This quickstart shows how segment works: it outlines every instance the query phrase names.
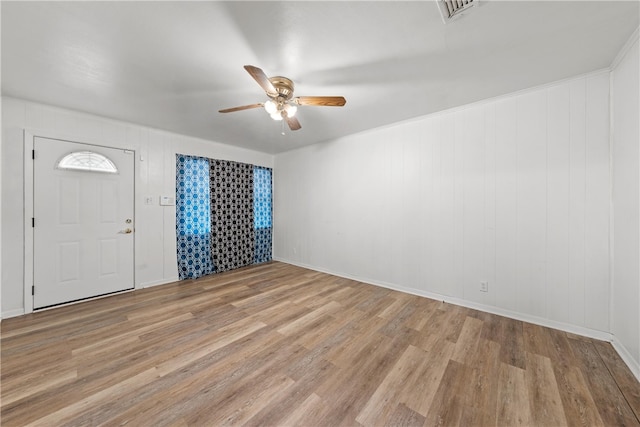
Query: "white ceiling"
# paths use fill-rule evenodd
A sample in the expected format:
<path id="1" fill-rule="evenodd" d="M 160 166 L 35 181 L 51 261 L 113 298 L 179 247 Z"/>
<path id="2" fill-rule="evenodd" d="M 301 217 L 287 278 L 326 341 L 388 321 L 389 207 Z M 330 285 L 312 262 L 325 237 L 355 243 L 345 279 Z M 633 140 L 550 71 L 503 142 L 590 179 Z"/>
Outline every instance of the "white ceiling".
<path id="1" fill-rule="evenodd" d="M 270 153 L 276 153 L 607 67 L 639 24 L 639 3 L 635 1 L 486 1 L 455 22 L 444 26 L 434 1 L 225 2 L 16 2 L 2 1 L 2 94 L 59 106 Z M 246 63 L 260 67 L 269 75 L 284 75 L 296 81 L 295 95 L 346 96 L 346 107 L 300 107 L 298 115 L 303 129 L 281 135 L 281 126 L 260 109 L 218 114 L 219 109 L 266 101 L 263 91 L 243 68 Z"/>

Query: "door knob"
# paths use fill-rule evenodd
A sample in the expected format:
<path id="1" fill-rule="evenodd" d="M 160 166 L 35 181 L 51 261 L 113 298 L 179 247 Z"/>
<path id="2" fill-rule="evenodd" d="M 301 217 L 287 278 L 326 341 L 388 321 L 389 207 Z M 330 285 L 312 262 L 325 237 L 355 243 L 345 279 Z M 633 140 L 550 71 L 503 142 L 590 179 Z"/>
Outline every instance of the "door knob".
<path id="1" fill-rule="evenodd" d="M 125 228 L 127 229 L 120 231 L 124 234 L 129 234 L 133 232 L 134 231 L 130 228 Z"/>

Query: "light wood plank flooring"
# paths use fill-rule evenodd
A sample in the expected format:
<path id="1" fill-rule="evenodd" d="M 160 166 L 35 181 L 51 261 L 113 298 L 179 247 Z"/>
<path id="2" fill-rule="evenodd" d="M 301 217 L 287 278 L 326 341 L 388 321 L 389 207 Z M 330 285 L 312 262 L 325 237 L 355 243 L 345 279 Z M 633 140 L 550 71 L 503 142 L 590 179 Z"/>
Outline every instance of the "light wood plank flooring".
<path id="1" fill-rule="evenodd" d="M 640 426 L 640 386 L 609 344 L 576 336 L 567 333 L 275 262 L 200 279 L 136 291 L 6 320 L 1 323 L 1 421 L 3 426 L 41 425 L 186 426 L 250 425 L 333 426 L 535 425 Z"/>

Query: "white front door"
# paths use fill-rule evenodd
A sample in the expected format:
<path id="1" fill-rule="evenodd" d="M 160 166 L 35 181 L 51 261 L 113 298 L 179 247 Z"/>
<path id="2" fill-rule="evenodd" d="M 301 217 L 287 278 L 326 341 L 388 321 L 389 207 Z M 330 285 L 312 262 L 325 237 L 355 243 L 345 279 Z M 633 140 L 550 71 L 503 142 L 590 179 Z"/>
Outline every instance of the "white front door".
<path id="1" fill-rule="evenodd" d="M 131 151 L 37 137 L 34 141 L 34 309 L 134 288 L 134 153 Z"/>

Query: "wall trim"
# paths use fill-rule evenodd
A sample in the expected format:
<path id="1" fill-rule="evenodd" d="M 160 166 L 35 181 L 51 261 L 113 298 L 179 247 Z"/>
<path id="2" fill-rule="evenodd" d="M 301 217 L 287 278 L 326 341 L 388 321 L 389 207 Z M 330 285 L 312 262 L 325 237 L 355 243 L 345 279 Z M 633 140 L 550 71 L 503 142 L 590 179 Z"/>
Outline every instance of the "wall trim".
<path id="1" fill-rule="evenodd" d="M 2 95 L 0 98 L 22 102 L 26 105 L 43 107 L 57 112 L 77 114 L 82 118 L 93 120 L 98 119 L 108 124 L 119 126 L 129 126 L 139 131 L 152 132 L 170 139 L 179 138 L 185 138 L 198 143 L 213 144 L 224 147 L 230 147 L 249 155 L 253 153 L 260 155 L 265 155 L 269 157 L 269 162 L 254 163 L 258 165 L 273 168 L 274 154 L 263 151 L 254 150 L 229 144 L 214 140 L 209 140 L 194 136 L 173 132 L 159 128 L 150 127 L 142 124 L 115 119 L 94 113 L 63 107 L 58 105 L 41 102 L 32 101 L 27 99 L 6 95 Z M 74 141 L 79 138 L 83 140 L 89 138 L 96 139 L 96 145 L 100 145 L 105 142 L 105 138 L 93 135 L 89 136 L 83 134 L 55 132 L 56 137 L 48 136 L 53 139 L 61 139 Z M 43 132 L 52 133 L 45 129 L 29 128 L 26 130 Z M 41 136 L 37 132 L 33 132 Z"/>
<path id="2" fill-rule="evenodd" d="M 25 313 L 24 309 L 13 309 L 4 312 L 3 311 L 1 315 L 2 319 L 12 318 L 13 317 L 17 317 L 25 314 Z"/>
<path id="3" fill-rule="evenodd" d="M 640 381 L 640 363 L 634 360 L 633 356 L 631 354 L 622 343 L 621 343 L 614 334 L 611 344 L 618 354 L 629 368 L 638 381 Z"/>
<path id="4" fill-rule="evenodd" d="M 613 72 L 609 72 L 609 157 L 609 227 L 608 251 L 609 271 L 608 283 L 609 311 L 609 327 L 611 331 L 614 331 L 615 286 L 615 258 L 614 254 L 615 242 L 615 223 L 614 219 L 615 213 L 615 207 L 613 198 L 614 190 L 614 145 L 615 141 L 614 134 L 614 85 Z"/>
<path id="5" fill-rule="evenodd" d="M 37 134 L 35 131 L 23 130 L 23 175 L 24 182 L 22 191 L 24 207 L 23 214 L 23 301 L 23 306 L 22 310 L 24 314 L 33 313 L 33 296 L 31 293 L 31 288 L 34 284 L 34 230 L 29 224 L 34 214 L 34 169 L 33 160 L 29 154 L 34 148 L 34 139 Z"/>
<path id="6" fill-rule="evenodd" d="M 133 292 L 143 288 L 158 286 L 178 282 L 180 278 L 177 277 L 164 280 L 145 282 L 141 284 L 139 288 L 138 287 L 121 291 L 114 293 L 92 297 L 80 300 L 41 309 L 30 311 L 35 313 L 72 305 L 105 298 L 116 295 Z M 13 309 L 2 313 L 0 320 L 29 314 L 23 309 Z"/>
<path id="7" fill-rule="evenodd" d="M 395 128 L 401 126 L 422 121 L 426 119 L 443 115 L 451 114 L 498 101 L 514 98 L 535 91 L 547 89 L 578 79 L 593 77 L 598 75 L 611 73 L 611 67 L 600 69 L 577 75 L 550 82 L 544 83 L 504 94 L 499 95 L 488 98 L 475 101 L 465 104 L 448 108 L 443 110 L 436 111 L 412 118 L 382 125 L 377 127 L 364 130 L 340 137 L 322 141 L 312 144 L 277 153 L 274 157 L 287 153 L 307 149 L 322 144 L 338 142 L 346 138 L 350 138 Z"/>
<path id="8" fill-rule="evenodd" d="M 141 283 L 136 289 L 139 289 L 163 285 L 173 283 L 180 281 L 178 277 L 176 276 L 177 277 L 173 277 L 166 279 L 150 281 Z"/>
<path id="9" fill-rule="evenodd" d="M 640 36 L 640 27 L 638 27 L 631 35 L 622 47 L 612 62 L 610 66 L 611 70 L 614 70 L 620 63 L 622 61 L 633 46 Z"/>
<path id="10" fill-rule="evenodd" d="M 312 270 L 385 288 L 405 293 L 432 299 L 501 316 L 563 331 L 582 336 L 607 342 L 611 342 L 614 339 L 611 333 L 542 318 L 496 307 L 477 303 L 460 298 L 399 286 L 395 284 L 373 280 L 365 278 L 332 271 L 274 256 L 274 260 Z"/>

